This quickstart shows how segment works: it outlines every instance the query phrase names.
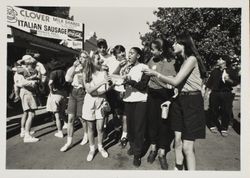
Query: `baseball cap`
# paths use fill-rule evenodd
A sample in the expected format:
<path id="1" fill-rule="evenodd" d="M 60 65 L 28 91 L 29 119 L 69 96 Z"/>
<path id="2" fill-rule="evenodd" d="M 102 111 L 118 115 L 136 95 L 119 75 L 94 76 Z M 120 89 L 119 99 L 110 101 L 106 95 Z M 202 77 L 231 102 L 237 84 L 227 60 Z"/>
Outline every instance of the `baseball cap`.
<path id="1" fill-rule="evenodd" d="M 34 58 L 30 55 L 24 55 L 22 58 L 22 60 L 26 61 L 27 60 L 31 60 L 29 59 Z"/>

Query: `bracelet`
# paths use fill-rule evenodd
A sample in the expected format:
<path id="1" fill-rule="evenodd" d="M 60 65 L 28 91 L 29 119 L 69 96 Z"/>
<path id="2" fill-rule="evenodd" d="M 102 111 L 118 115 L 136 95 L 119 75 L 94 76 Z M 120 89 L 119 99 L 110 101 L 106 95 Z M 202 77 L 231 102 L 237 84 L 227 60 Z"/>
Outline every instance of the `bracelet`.
<path id="1" fill-rule="evenodd" d="M 158 80 L 159 79 L 160 79 L 161 74 L 159 72 L 157 75 Z"/>

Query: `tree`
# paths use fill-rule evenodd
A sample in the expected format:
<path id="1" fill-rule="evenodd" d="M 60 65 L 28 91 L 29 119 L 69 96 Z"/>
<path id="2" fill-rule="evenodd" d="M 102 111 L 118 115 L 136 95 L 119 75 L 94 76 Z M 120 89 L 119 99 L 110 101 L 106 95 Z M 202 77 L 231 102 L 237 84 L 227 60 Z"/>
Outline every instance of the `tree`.
<path id="1" fill-rule="evenodd" d="M 159 9 L 153 13 L 158 17 L 156 21 L 152 22 L 152 24 L 148 24 L 151 31 L 147 33 L 143 36 L 141 36 L 142 44 L 144 44 L 144 48 L 148 48 L 148 44 L 154 39 L 158 37 L 166 38 L 171 41 L 174 41 L 174 37 L 180 33 L 186 30 L 190 33 L 194 40 L 200 54 L 204 61 L 205 65 L 209 68 L 214 64 L 214 57 L 217 55 L 228 55 L 233 58 L 235 55 L 240 56 L 241 52 L 241 8 L 157 8 Z"/>
<path id="2" fill-rule="evenodd" d="M 29 6 L 20 6 L 20 8 L 23 8 L 28 10 L 35 11 L 40 13 L 44 13 L 45 14 L 54 16 L 66 19 L 72 20 L 72 17 L 69 16 L 70 7 L 48 7 L 32 6 L 33 7 Z"/>

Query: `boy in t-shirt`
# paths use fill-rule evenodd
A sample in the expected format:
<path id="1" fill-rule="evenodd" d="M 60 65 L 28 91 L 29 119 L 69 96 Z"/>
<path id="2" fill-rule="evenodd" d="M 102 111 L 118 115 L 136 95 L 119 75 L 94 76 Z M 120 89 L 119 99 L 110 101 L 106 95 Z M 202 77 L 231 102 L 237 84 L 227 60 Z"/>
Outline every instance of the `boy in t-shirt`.
<path id="1" fill-rule="evenodd" d="M 62 130 L 62 126 L 61 119 L 62 121 L 65 116 L 66 104 L 66 97 L 67 93 L 65 89 L 66 84 L 65 79 L 65 72 L 63 69 L 63 67 L 59 61 L 54 61 L 53 63 L 53 67 L 49 77 L 49 81 L 48 85 L 50 90 L 50 93 L 47 100 L 46 108 L 48 112 L 52 112 L 54 115 L 56 120 L 56 124 L 58 131 L 58 132 L 54 134 L 56 137 L 63 138 L 64 136 Z"/>

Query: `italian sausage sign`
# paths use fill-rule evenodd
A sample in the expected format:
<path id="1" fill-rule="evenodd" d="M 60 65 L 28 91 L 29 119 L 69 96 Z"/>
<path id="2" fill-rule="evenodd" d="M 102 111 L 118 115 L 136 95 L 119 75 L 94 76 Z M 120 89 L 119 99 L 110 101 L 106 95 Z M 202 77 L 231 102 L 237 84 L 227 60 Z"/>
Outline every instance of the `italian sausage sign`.
<path id="1" fill-rule="evenodd" d="M 82 23 L 77 22 L 70 20 L 65 19 L 36 12 L 20 8 L 13 6 L 7 6 L 7 25 L 41 37 L 51 38 L 56 39 L 68 41 L 71 41 L 71 47 L 75 49 L 79 48 L 80 49 L 82 48 L 83 32 L 83 30 Z"/>

